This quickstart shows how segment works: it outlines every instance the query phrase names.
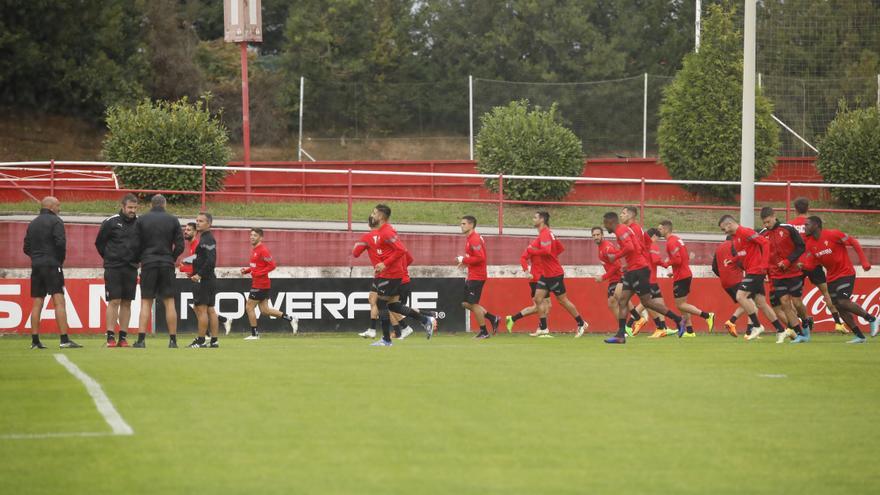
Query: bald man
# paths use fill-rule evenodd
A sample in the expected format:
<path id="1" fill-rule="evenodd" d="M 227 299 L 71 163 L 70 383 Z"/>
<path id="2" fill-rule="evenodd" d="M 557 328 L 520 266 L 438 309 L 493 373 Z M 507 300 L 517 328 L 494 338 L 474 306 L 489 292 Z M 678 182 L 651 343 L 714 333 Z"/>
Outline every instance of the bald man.
<path id="1" fill-rule="evenodd" d="M 29 224 L 24 241 L 23 249 L 25 254 L 31 258 L 32 271 L 31 276 L 31 295 L 33 302 L 31 317 L 32 349 L 43 349 L 47 347 L 40 342 L 39 331 L 42 311 L 46 296 L 50 296 L 55 307 L 56 320 L 60 333 L 60 348 L 78 348 L 83 347 L 69 339 L 62 266 L 66 256 L 66 241 L 64 224 L 58 215 L 60 211 L 60 203 L 57 198 L 49 196 L 42 200 L 39 215 Z"/>

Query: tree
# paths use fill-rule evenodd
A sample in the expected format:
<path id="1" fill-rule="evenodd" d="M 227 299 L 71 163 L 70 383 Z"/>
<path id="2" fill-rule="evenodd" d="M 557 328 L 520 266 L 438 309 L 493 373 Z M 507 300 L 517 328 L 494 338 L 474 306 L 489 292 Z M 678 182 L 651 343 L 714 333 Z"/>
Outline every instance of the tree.
<path id="1" fill-rule="evenodd" d="M 0 59 L 0 100 L 19 106 L 96 119 L 102 115 L 106 106 L 121 102 L 134 102 L 145 94 L 142 81 L 147 73 L 148 65 L 143 53 L 142 19 L 139 2 L 127 0 L 100 0 L 85 2 L 53 2 L 26 0 L 1 0 L 0 5 L 0 49 L 5 54 Z"/>
<path id="2" fill-rule="evenodd" d="M 580 176 L 583 171 L 584 164 L 580 138 L 559 122 L 559 116 L 555 104 L 548 111 L 538 107 L 530 108 L 527 99 L 496 108 L 482 117 L 482 123 L 476 145 L 479 172 L 484 174 L 532 175 L 555 176 Z M 529 180 L 509 180 L 504 183 L 504 195 L 510 199 L 531 201 L 560 200 L 569 193 L 572 183 L 567 181 Z M 486 181 L 489 188 L 494 191 L 498 191 L 498 180 L 491 179 Z"/>
<path id="3" fill-rule="evenodd" d="M 846 102 L 842 100 L 837 116 L 831 123 L 824 138 L 820 141 L 817 167 L 825 180 L 831 183 L 876 184 L 880 173 L 880 109 L 876 106 L 852 109 L 848 108 Z M 873 189 L 835 189 L 831 193 L 838 199 L 851 206 L 862 208 L 875 208 L 880 202 L 880 191 Z"/>
<path id="4" fill-rule="evenodd" d="M 742 81 L 743 70 L 741 33 L 733 26 L 734 13 L 717 5 L 710 7 L 704 20 L 700 52 L 686 55 L 682 68 L 665 90 L 660 112 L 661 120 L 658 135 L 661 159 L 675 179 L 708 180 L 739 180 L 741 159 Z M 775 163 L 779 145 L 779 130 L 772 118 L 772 105 L 756 88 L 755 155 L 755 178 L 759 179 L 767 175 Z M 692 190 L 730 199 L 736 190 L 726 186 L 687 186 Z"/>
<path id="5" fill-rule="evenodd" d="M 227 131 L 205 107 L 203 100 L 192 105 L 186 97 L 174 102 L 161 101 L 153 103 L 146 99 L 134 108 L 123 106 L 113 106 L 108 109 L 106 120 L 109 131 L 104 143 L 103 155 L 105 159 L 116 162 L 154 163 L 202 165 L 225 167 L 231 155 L 228 143 Z M 188 190 L 192 191 L 201 189 L 202 178 L 200 170 L 159 169 L 121 166 L 114 169 L 125 187 L 135 189 Z M 218 190 L 222 188 L 225 172 L 212 170 L 207 172 L 207 190 Z"/>

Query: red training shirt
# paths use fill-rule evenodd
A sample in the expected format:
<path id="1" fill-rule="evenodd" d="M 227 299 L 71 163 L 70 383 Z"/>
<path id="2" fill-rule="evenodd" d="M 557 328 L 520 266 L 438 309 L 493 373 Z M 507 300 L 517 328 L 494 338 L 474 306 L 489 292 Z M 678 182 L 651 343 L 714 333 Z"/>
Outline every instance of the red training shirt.
<path id="1" fill-rule="evenodd" d="M 192 262 L 195 258 L 195 252 L 198 245 L 198 238 L 196 235 L 191 242 L 190 240 L 188 255 L 182 259 L 178 266 L 180 272 L 189 275 L 187 276 L 192 276 L 193 271 L 193 267 Z"/>
<path id="2" fill-rule="evenodd" d="M 549 228 L 545 226 L 539 233 L 537 240 L 537 244 L 534 243 L 530 244 L 529 249 L 540 257 L 540 263 L 542 275 L 547 278 L 559 277 L 564 275 L 564 271 L 558 260 L 558 256 L 564 249 L 561 244 L 557 242 L 555 237 Z"/>
<path id="3" fill-rule="evenodd" d="M 244 272 L 252 275 L 252 288 L 257 289 L 269 289 L 272 283 L 267 275 L 277 267 L 268 248 L 262 242 L 254 247 L 252 253 L 249 266 Z"/>
<path id="4" fill-rule="evenodd" d="M 806 247 L 809 255 L 815 258 L 827 270 L 827 279 L 829 283 L 844 277 L 855 275 L 855 270 L 846 250 L 846 246 L 851 246 L 855 250 L 864 269 L 869 270 L 871 266 L 860 244 L 857 240 L 838 230 L 830 229 L 822 229 L 818 239 L 811 236 L 806 239 Z"/>
<path id="5" fill-rule="evenodd" d="M 770 245 L 769 274 L 770 279 L 786 279 L 802 276 L 802 270 L 797 267 L 797 261 L 805 252 L 804 240 L 794 226 L 777 222 L 772 228 L 761 230 L 761 235 L 768 239 Z"/>
<path id="6" fill-rule="evenodd" d="M 377 278 L 386 279 L 403 279 L 406 273 L 405 266 L 406 259 L 405 255 L 407 251 L 406 248 L 400 240 L 394 228 L 390 224 L 386 223 L 377 229 L 379 240 L 376 253 L 379 258 L 380 262 L 385 264 L 385 269 L 375 275 Z"/>
<path id="7" fill-rule="evenodd" d="M 746 274 L 753 275 L 764 275 L 768 270 L 770 251 L 769 241 L 752 229 L 740 225 L 733 235 L 733 244 L 738 256 L 743 257 L 743 266 Z"/>
<path id="8" fill-rule="evenodd" d="M 481 235 L 474 230 L 468 236 L 466 240 L 465 254 L 462 262 L 467 266 L 468 273 L 466 280 L 487 280 L 487 262 L 486 245 L 484 240 Z"/>
<path id="9" fill-rule="evenodd" d="M 602 277 L 602 281 L 608 281 L 611 285 L 619 283 L 622 277 L 622 271 L 621 264 L 619 259 L 611 260 L 609 254 L 614 252 L 615 249 L 612 243 L 606 240 L 602 240 L 598 246 L 598 257 L 603 266 L 605 273 Z"/>
<path id="10" fill-rule="evenodd" d="M 726 240 L 717 247 L 713 257 L 712 270 L 719 277 L 722 287 L 726 289 L 736 286 L 743 280 L 743 273 L 739 258 L 733 246 L 733 241 Z"/>
<path id="11" fill-rule="evenodd" d="M 666 248 L 668 259 L 661 265 L 665 267 L 672 267 L 673 273 L 673 280 L 678 281 L 692 278 L 692 272 L 689 267 L 689 254 L 684 242 L 677 236 L 673 234 L 666 239 Z"/>
<path id="12" fill-rule="evenodd" d="M 620 223 L 615 230 L 619 249 L 614 253 L 616 258 L 622 259 L 622 264 L 624 271 L 633 271 L 645 268 L 650 269 L 650 265 L 647 259 L 643 253 L 644 247 L 644 236 L 636 237 L 633 230 L 628 226 Z"/>

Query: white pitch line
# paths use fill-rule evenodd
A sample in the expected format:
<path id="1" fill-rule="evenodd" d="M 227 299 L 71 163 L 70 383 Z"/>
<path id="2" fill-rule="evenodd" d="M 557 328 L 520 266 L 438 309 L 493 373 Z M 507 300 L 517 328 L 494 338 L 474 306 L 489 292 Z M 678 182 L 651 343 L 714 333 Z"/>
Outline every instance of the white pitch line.
<path id="1" fill-rule="evenodd" d="M 53 438 L 76 437 L 92 437 L 113 436 L 117 433 L 109 432 L 67 432 L 65 433 L 44 433 L 22 434 L 8 434 L 0 435 L 0 440 L 25 439 L 46 439 Z"/>
<path id="2" fill-rule="evenodd" d="M 86 374 L 63 354 L 54 354 L 55 359 L 73 375 L 82 382 L 95 403 L 96 407 L 105 420 L 110 426 L 114 435 L 131 435 L 135 432 L 124 420 L 115 408 L 110 400 L 104 392 L 100 384 L 88 375 Z"/>

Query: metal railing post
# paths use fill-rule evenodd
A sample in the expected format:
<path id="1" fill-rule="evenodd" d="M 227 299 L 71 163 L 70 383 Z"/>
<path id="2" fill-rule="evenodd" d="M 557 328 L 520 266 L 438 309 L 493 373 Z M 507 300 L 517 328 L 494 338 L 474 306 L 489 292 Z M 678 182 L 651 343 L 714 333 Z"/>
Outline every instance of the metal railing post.
<path id="1" fill-rule="evenodd" d="M 791 198 L 791 181 L 787 181 L 786 184 L 786 222 L 790 221 Z"/>
<path id="2" fill-rule="evenodd" d="M 202 165 L 202 169 L 201 173 L 202 177 L 201 188 L 201 210 L 206 212 L 206 165 L 204 162 Z M 248 193 L 248 199 L 250 199 L 250 195 Z"/>
<path id="3" fill-rule="evenodd" d="M 347 196 L 347 213 L 348 231 L 352 233 L 353 227 L 352 228 L 353 201 L 352 197 L 353 193 L 353 178 L 352 169 L 349 168 L 347 177 L 348 181 L 347 188 L 348 193 Z"/>
<path id="4" fill-rule="evenodd" d="M 503 234 L 503 215 L 504 195 L 503 191 L 504 185 L 504 179 L 503 174 L 499 174 L 498 178 L 499 182 L 498 187 L 498 199 L 499 203 L 498 218 L 498 234 L 501 235 Z"/>
<path id="5" fill-rule="evenodd" d="M 307 174 L 303 171 L 301 174 L 301 192 L 302 194 L 306 194 L 306 178 Z M 300 164 L 300 168 L 304 171 L 306 167 L 305 168 L 305 164 L 301 162 Z"/>
<path id="6" fill-rule="evenodd" d="M 646 183 L 646 178 L 642 176 L 640 186 L 640 223 L 644 226 L 645 210 Z"/>
<path id="7" fill-rule="evenodd" d="M 53 158 L 50 163 L 50 196 L 55 196 L 55 161 Z"/>
<path id="8" fill-rule="evenodd" d="M 435 198 L 435 178 L 433 174 L 435 173 L 435 166 L 434 162 L 430 162 L 430 171 L 432 175 L 430 177 L 430 184 L 431 198 Z"/>

